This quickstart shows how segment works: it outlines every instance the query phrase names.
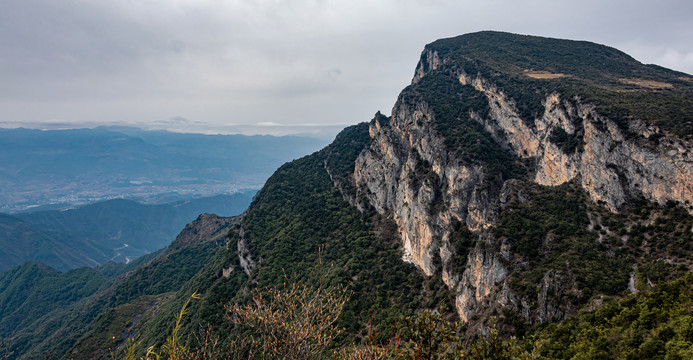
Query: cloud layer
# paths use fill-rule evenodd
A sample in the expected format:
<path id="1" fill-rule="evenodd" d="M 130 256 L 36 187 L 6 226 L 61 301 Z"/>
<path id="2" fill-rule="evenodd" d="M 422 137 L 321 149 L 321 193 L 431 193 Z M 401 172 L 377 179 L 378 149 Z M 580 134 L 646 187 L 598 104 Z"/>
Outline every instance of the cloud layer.
<path id="1" fill-rule="evenodd" d="M 150 1 L 38 0 L 6 0 L 0 13 L 0 90 L 1 126 L 62 124 L 68 126 L 99 124 L 156 124 L 176 130 L 176 118 L 189 119 L 181 131 L 231 131 L 239 126 L 259 132 L 286 131 L 312 124 L 337 127 L 368 120 L 378 110 L 388 113 L 399 91 L 409 83 L 422 46 L 436 39 L 487 29 L 592 41 L 617 47 L 645 63 L 654 63 L 693 74 L 693 4 L 689 1 L 594 1 L 570 2 L 537 0 L 527 1 L 426 1 L 404 0 L 363 1 L 309 0 L 300 1 L 256 0 L 154 0 Z"/>

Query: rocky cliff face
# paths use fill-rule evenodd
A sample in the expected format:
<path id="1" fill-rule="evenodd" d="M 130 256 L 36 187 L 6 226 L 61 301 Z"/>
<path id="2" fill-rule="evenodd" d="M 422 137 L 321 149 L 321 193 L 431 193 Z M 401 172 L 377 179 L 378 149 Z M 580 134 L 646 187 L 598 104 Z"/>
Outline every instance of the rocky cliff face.
<path id="1" fill-rule="evenodd" d="M 501 187 L 488 181 L 490 169 L 485 164 L 458 158 L 445 144 L 445 134 L 436 133 L 434 125 L 437 115 L 425 101 L 412 103 L 401 99 L 394 106 L 390 120 L 374 119 L 370 124 L 371 145 L 357 158 L 354 175 L 357 194 L 380 213 L 391 216 L 397 225 L 404 249 L 403 260 L 415 264 L 428 276 L 439 274 L 447 285 L 456 292 L 456 308 L 461 319 L 466 322 L 475 314 L 495 306 L 517 308 L 531 322 L 543 322 L 561 318 L 576 310 L 569 305 L 552 303 L 548 293 L 575 291 L 574 279 L 559 272 L 547 272 L 538 286 L 537 309 L 532 309 L 512 292 L 508 284 L 512 254 L 509 244 L 493 237 L 491 230 L 507 197 L 522 196 L 513 185 L 516 180 L 505 180 Z M 531 159 L 536 165 L 528 180 L 542 185 L 553 186 L 576 180 L 593 201 L 616 213 L 629 198 L 640 197 L 661 204 L 671 200 L 688 205 L 693 199 L 693 144 L 665 133 L 655 126 L 637 119 L 630 119 L 625 127 L 599 113 L 594 106 L 576 97 L 568 98 L 557 92 L 550 93 L 542 100 L 543 112 L 530 121 L 521 117 L 515 100 L 488 79 L 478 74 L 466 73 L 444 56 L 428 48 L 423 52 L 412 83 L 413 87 L 434 70 L 453 74 L 463 86 L 471 86 L 488 100 L 489 111 L 469 111 L 469 117 L 483 126 L 497 144 L 520 158 Z M 469 253 L 457 253 L 450 239 L 454 221 L 460 221 L 479 238 Z M 466 264 L 460 272 L 459 263 Z"/>
<path id="2" fill-rule="evenodd" d="M 649 200 L 662 204 L 669 200 L 688 204 L 693 199 L 693 157 L 689 150 L 693 148 L 693 143 L 663 134 L 661 130 L 636 119 L 629 121 L 627 129 L 622 129 L 612 120 L 597 113 L 592 105 L 582 103 L 579 98 L 564 99 L 557 93 L 549 95 L 544 101 L 544 114 L 535 119 L 533 124 L 526 124 L 517 113 L 514 102 L 487 80 L 462 73 L 459 77 L 461 84 L 470 84 L 488 98 L 491 109 L 489 118 L 477 118 L 499 142 L 505 141 L 518 157 L 535 157 L 538 165 L 534 179 L 538 184 L 556 186 L 581 176 L 581 185 L 595 202 L 603 203 L 614 212 L 630 197 L 643 196 Z M 578 137 L 583 146 L 568 154 L 551 139 L 556 131 L 562 131 L 571 136 Z"/>
<path id="3" fill-rule="evenodd" d="M 449 302 L 452 293 L 456 312 L 470 333 L 489 329 L 483 323 L 495 316 L 501 331 L 520 337 L 535 324 L 559 320 L 582 309 L 595 309 L 608 296 L 639 291 L 693 270 L 693 220 L 691 203 L 691 140 L 693 136 L 693 83 L 688 75 L 641 64 L 615 49 L 579 42 L 486 32 L 436 41 L 425 48 L 411 85 L 404 89 L 389 118 L 378 113 L 373 121 L 348 127 L 325 149 L 281 166 L 260 191 L 244 215 L 228 219 L 206 214 L 187 226 L 164 254 L 115 278 L 111 284 L 68 307 L 42 316 L 30 324 L 49 323 L 22 335 L 18 343 L 29 344 L 25 339 L 58 339 L 61 349 L 53 354 L 92 354 L 82 346 L 95 343 L 100 351 L 112 345 L 112 338 L 74 343 L 88 329 L 105 329 L 103 321 L 133 321 L 130 317 L 150 307 L 153 318 L 140 322 L 143 344 L 163 343 L 172 318 L 195 290 L 201 290 L 202 300 L 192 302 L 181 335 L 188 336 L 224 317 L 223 302 L 247 302 L 249 292 L 280 286 L 298 273 L 302 284 L 349 284 L 354 292 L 337 324 L 348 340 L 367 333 L 365 326 L 371 313 L 374 328 L 390 328 L 394 313 L 407 313 Z M 118 319 L 98 315 L 98 311 L 126 306 L 137 306 Z M 322 272 L 322 255 L 335 271 Z M 100 331 L 83 336 L 82 340 L 107 336 Z M 26 357 L 49 352 L 43 344 Z"/>
<path id="4" fill-rule="evenodd" d="M 426 104 L 420 103 L 413 105 L 398 102 L 389 123 L 383 124 L 375 119 L 370 126 L 370 134 L 373 139 L 372 145 L 357 158 L 354 175 L 358 191 L 380 214 L 391 214 L 398 228 L 404 247 L 403 260 L 415 264 L 429 276 L 439 272 L 444 282 L 458 293 L 456 304 L 460 317 L 466 321 L 496 290 L 496 286 L 502 282 L 508 271 L 503 266 L 499 256 L 477 246 L 469 255 L 467 268 L 462 274 L 453 272 L 454 264 L 460 260 L 449 240 L 452 222 L 456 220 L 462 222 L 471 230 L 481 233 L 493 223 L 497 208 L 498 196 L 484 181 L 486 172 L 483 166 L 465 165 L 445 150 L 443 138 L 434 132 L 432 124 L 436 116 Z M 492 238 L 486 237 L 483 242 L 493 242 Z M 502 296 L 507 303 L 507 290 Z"/>
<path id="5" fill-rule="evenodd" d="M 371 124 L 369 129 L 374 142 L 357 158 L 354 175 L 358 190 L 379 213 L 391 212 L 400 232 L 404 245 L 404 260 L 416 264 L 429 276 L 441 268 L 436 263 L 436 257 L 446 263 L 452 254 L 447 231 L 454 219 L 465 223 L 472 230 L 482 230 L 492 222 L 494 214 L 488 191 L 483 185 L 484 169 L 479 166 L 464 166 L 445 151 L 443 139 L 432 130 L 431 122 L 435 120 L 435 114 L 424 104 L 409 105 L 398 103 L 393 111 L 393 115 L 389 123 L 382 124 L 376 119 Z M 450 274 L 444 271 L 444 279 Z"/>

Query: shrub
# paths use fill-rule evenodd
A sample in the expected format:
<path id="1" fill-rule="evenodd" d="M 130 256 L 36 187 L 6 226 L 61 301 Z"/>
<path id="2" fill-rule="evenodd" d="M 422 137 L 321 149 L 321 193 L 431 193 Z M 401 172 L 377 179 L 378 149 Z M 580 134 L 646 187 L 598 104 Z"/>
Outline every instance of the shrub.
<path id="1" fill-rule="evenodd" d="M 175 317 L 176 322 L 165 344 L 160 349 L 150 346 L 143 357 L 136 357 L 142 343 L 135 338 L 128 340 L 122 355 L 125 360 L 133 360 L 232 359 L 315 359 L 326 353 L 332 340 L 341 332 L 335 324 L 348 298 L 348 294 L 345 289 L 322 286 L 316 287 L 298 284 L 287 277 L 284 286 L 268 289 L 263 293 L 256 294 L 249 304 L 243 305 L 236 303 L 225 306 L 226 316 L 235 326 L 233 336 L 225 347 L 221 348 L 219 338 L 208 329 L 202 331 L 195 338 L 195 342 L 181 339 L 180 332 L 191 299 L 200 299 L 196 292 L 189 298 Z M 111 355 L 114 360 L 118 354 L 112 351 Z"/>
<path id="2" fill-rule="evenodd" d="M 327 350 L 331 342 L 341 331 L 334 326 L 348 298 L 346 291 L 342 288 L 325 288 L 321 286 L 316 288 L 305 285 L 299 285 L 287 279 L 288 283 L 284 288 L 267 289 L 266 293 L 261 293 L 254 296 L 251 303 L 246 305 L 232 304 L 226 306 L 227 318 L 238 327 L 240 331 L 249 330 L 248 352 L 250 358 L 309 359 L 317 358 Z"/>

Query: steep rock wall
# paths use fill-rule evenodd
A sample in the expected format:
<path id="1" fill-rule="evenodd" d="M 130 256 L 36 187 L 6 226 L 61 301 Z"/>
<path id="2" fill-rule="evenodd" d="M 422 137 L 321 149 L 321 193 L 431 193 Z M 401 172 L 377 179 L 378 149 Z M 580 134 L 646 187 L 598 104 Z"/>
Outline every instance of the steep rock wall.
<path id="1" fill-rule="evenodd" d="M 420 103 L 413 106 L 397 103 L 389 123 L 382 124 L 376 119 L 370 125 L 370 134 L 374 140 L 370 147 L 356 159 L 354 178 L 358 190 L 379 213 L 392 215 L 402 237 L 405 251 L 404 259 L 417 265 L 429 276 L 441 268 L 435 259 L 439 256 L 444 265 L 451 254 L 447 231 L 453 219 L 463 222 L 471 229 L 480 230 L 489 226 L 494 216 L 487 189 L 483 187 L 484 169 L 478 166 L 466 166 L 451 159 L 444 149 L 443 139 L 435 134 L 431 125 L 434 115 L 426 104 Z"/>
<path id="2" fill-rule="evenodd" d="M 462 261 L 450 242 L 451 225 L 454 220 L 462 222 L 468 228 L 480 234 L 492 225 L 496 215 L 496 195 L 485 184 L 485 169 L 481 166 L 464 165 L 445 151 L 443 139 L 432 130 L 433 113 L 424 102 L 413 106 L 398 102 L 388 123 L 382 123 L 376 119 L 370 123 L 370 132 L 373 142 L 356 160 L 354 179 L 359 195 L 367 200 L 379 213 L 391 215 L 397 225 L 404 247 L 403 260 L 416 264 L 429 276 L 438 272 L 449 288 L 458 289 L 456 306 L 463 319 L 467 318 L 488 299 L 497 283 L 503 280 L 507 273 L 497 256 L 480 249 L 469 254 L 469 265 L 462 275 L 453 270 L 455 262 Z"/>
<path id="3" fill-rule="evenodd" d="M 357 194 L 380 213 L 391 216 L 397 225 L 403 244 L 403 259 L 416 265 L 430 276 L 439 273 L 447 286 L 456 291 L 456 309 L 461 319 L 466 322 L 475 314 L 495 306 L 516 308 L 531 322 L 543 322 L 562 318 L 576 310 L 565 303 L 554 303 L 547 294 L 560 288 L 568 292 L 573 291 L 571 275 L 547 272 L 538 287 L 537 310 L 532 310 L 525 300 L 517 298 L 509 288 L 507 280 L 512 260 L 509 244 L 500 244 L 501 251 L 493 250 L 495 240 L 488 230 L 494 223 L 504 198 L 516 196 L 512 180 L 506 182 L 498 192 L 485 181 L 488 169 L 482 165 L 471 165 L 454 157 L 445 147 L 444 134 L 437 134 L 433 129 L 436 115 L 425 102 L 411 103 L 399 101 L 395 104 L 390 122 L 372 121 L 369 129 L 372 143 L 356 160 L 354 179 Z M 490 108 L 485 118 L 473 111 L 469 115 L 489 132 L 498 144 L 522 158 L 534 158 L 536 167 L 531 180 L 542 185 L 556 186 L 577 178 L 591 199 L 615 211 L 631 196 L 641 196 L 661 204 L 669 200 L 690 203 L 693 199 L 693 163 L 692 144 L 664 134 L 656 127 L 634 119 L 623 129 L 613 121 L 597 113 L 594 106 L 582 103 L 579 98 L 565 99 L 558 93 L 545 97 L 543 114 L 531 122 L 521 118 L 514 101 L 488 80 L 447 67 L 445 58 L 428 49 L 423 52 L 412 82 L 416 84 L 431 71 L 458 71 L 455 75 L 463 85 L 469 85 L 486 96 Z M 456 220 L 463 223 L 478 236 L 478 241 L 468 254 L 456 254 L 450 239 L 452 223 Z M 555 140 L 557 130 L 578 141 L 568 149 Z M 461 272 L 454 265 L 463 261 L 467 264 Z M 365 204 L 357 204 L 361 210 Z"/>
<path id="4" fill-rule="evenodd" d="M 457 283 L 455 302 L 456 309 L 461 321 L 466 322 L 476 313 L 492 306 L 492 303 L 497 303 L 504 307 L 514 305 L 516 301 L 505 280 L 509 272 L 505 265 L 501 254 L 495 252 L 478 244 L 468 256 L 467 266 Z"/>
<path id="5" fill-rule="evenodd" d="M 533 124 L 527 124 L 518 114 L 514 101 L 489 82 L 478 77 L 472 78 L 466 74 L 461 74 L 459 78 L 462 84 L 469 84 L 488 97 L 491 109 L 489 118 L 476 118 L 499 140 L 502 133 L 506 142 L 518 157 L 536 157 L 538 166 L 534 179 L 539 184 L 552 186 L 562 184 L 580 175 L 582 186 L 594 201 L 604 204 L 614 212 L 631 196 L 643 196 L 648 200 L 662 204 L 669 200 L 687 203 L 693 202 L 693 155 L 689 150 L 693 144 L 674 137 L 665 135 L 656 127 L 637 120 L 627 122 L 628 129 L 622 129 L 612 120 L 598 114 L 592 105 L 582 103 L 579 99 L 562 99 L 559 94 L 552 94 L 544 100 L 544 114 L 534 120 Z M 564 152 L 552 139 L 553 132 L 559 129 L 572 136 L 577 136 L 576 128 L 583 129 L 579 135 L 582 144 L 571 154 Z"/>

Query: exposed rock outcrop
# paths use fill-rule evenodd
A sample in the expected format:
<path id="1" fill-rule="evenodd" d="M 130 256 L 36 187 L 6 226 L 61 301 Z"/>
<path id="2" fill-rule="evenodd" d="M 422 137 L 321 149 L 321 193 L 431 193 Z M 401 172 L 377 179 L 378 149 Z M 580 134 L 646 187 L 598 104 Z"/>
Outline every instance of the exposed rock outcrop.
<path id="1" fill-rule="evenodd" d="M 411 107 L 403 103 L 397 103 L 389 123 L 382 125 L 377 119 L 370 124 L 370 134 L 374 140 L 370 147 L 359 156 L 356 163 L 354 176 L 358 191 L 381 214 L 391 213 L 404 243 L 404 260 L 416 264 L 429 276 L 446 267 L 436 263 L 439 258 L 444 266 L 452 255 L 448 239 L 450 223 L 454 219 L 463 222 L 471 229 L 478 230 L 486 228 L 492 223 L 494 215 L 492 201 L 487 188 L 483 186 L 484 171 L 482 167 L 464 165 L 452 158 L 445 150 L 443 139 L 432 131 L 434 115 L 426 104 L 421 103 Z M 444 278 L 448 278 L 450 274 L 443 274 Z"/>
<path id="2" fill-rule="evenodd" d="M 246 275 L 250 276 L 252 271 L 256 265 L 256 261 L 252 258 L 245 234 L 244 230 L 241 227 L 239 234 L 240 238 L 237 243 L 237 252 L 240 265 Z"/>
<path id="3" fill-rule="evenodd" d="M 179 234 L 171 244 L 168 251 L 173 251 L 184 247 L 193 245 L 204 241 L 208 241 L 213 238 L 222 239 L 229 230 L 230 226 L 240 221 L 239 217 L 223 217 L 213 214 L 209 214 L 205 213 L 200 215 L 197 219 L 187 225 Z"/>
<path id="4" fill-rule="evenodd" d="M 514 297 L 510 291 L 507 283 L 505 280 L 509 272 L 504 263 L 501 255 L 489 249 L 486 249 L 482 246 L 478 246 L 468 255 L 467 267 L 456 287 L 456 293 L 455 304 L 457 312 L 463 322 L 467 322 L 475 313 L 481 310 L 485 307 L 490 307 L 491 302 L 497 303 L 504 307 L 516 303 Z"/>
<path id="5" fill-rule="evenodd" d="M 466 74 L 460 74 L 460 83 L 470 84 L 487 96 L 491 109 L 489 118 L 476 118 L 499 140 L 498 134 L 503 134 L 510 148 L 520 157 L 535 157 L 538 165 L 534 180 L 541 185 L 559 185 L 581 175 L 581 184 L 595 202 L 603 203 L 614 212 L 631 196 L 643 196 L 651 201 L 663 204 L 668 200 L 686 203 L 693 201 L 693 155 L 689 150 L 693 147 L 691 143 L 662 133 L 658 128 L 638 120 L 629 121 L 626 129 L 620 128 L 616 122 L 597 113 L 592 105 L 582 103 L 580 99 L 562 99 L 559 94 L 552 94 L 544 100 L 544 114 L 534 120 L 534 124 L 528 124 L 520 118 L 513 101 L 488 81 L 478 77 L 472 78 Z M 571 153 L 566 153 L 551 139 L 555 131 L 562 131 L 576 137 L 576 128 L 582 129 L 580 146 Z"/>

